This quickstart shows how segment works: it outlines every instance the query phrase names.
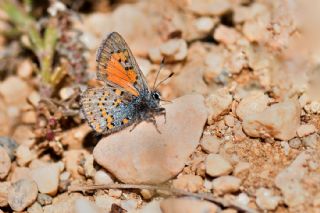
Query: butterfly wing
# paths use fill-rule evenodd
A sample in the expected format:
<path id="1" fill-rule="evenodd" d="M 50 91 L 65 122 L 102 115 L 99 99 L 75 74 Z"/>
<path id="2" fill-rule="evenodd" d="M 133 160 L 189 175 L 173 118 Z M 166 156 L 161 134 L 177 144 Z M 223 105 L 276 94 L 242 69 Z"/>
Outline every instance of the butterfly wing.
<path id="1" fill-rule="evenodd" d="M 132 110 L 134 110 L 130 103 L 132 102 L 132 98 L 133 96 L 121 90 L 106 86 L 101 88 L 95 88 L 87 89 L 81 96 L 81 100 L 80 102 L 82 111 L 85 117 L 89 124 L 96 132 L 104 134 L 109 134 L 120 130 L 130 125 L 134 122 L 134 115 Z"/>
<path id="2" fill-rule="evenodd" d="M 104 81 L 109 85 L 115 87 L 120 87 L 131 94 L 137 97 L 142 91 L 149 90 L 145 79 L 132 53 L 124 39 L 117 32 L 113 32 L 107 36 L 107 37 L 102 43 L 98 50 L 96 60 L 98 64 L 97 67 L 97 79 Z"/>

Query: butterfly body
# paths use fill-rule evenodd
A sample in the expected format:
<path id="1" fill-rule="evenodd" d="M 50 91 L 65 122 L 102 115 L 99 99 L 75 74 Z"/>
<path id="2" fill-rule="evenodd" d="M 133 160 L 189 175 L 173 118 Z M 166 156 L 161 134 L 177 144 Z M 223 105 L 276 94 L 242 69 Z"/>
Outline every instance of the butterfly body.
<path id="1" fill-rule="evenodd" d="M 160 106 L 160 96 L 159 92 L 149 89 L 145 79 L 132 54 L 128 46 L 122 37 L 118 33 L 113 32 L 103 41 L 97 53 L 98 71 L 97 78 L 105 82 L 105 86 L 98 88 L 92 88 L 88 89 L 82 94 L 80 103 L 82 111 L 88 123 L 96 132 L 107 135 L 121 130 L 131 125 L 135 126 L 142 121 L 152 122 L 156 127 L 155 116 L 160 115 L 165 115 L 165 109 Z"/>

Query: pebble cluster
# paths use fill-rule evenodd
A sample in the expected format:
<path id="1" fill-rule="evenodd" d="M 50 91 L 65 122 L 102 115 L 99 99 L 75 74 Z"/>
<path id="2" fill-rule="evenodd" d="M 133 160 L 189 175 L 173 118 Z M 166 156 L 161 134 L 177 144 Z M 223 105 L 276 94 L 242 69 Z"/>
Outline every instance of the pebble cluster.
<path id="1" fill-rule="evenodd" d="M 129 212 L 157 212 L 161 213 L 184 212 L 212 212 L 231 213 L 239 211 L 234 205 L 224 206 L 206 199 L 202 200 L 191 196 L 168 196 L 163 192 L 149 189 L 133 190 L 111 189 L 103 190 L 99 189 L 89 193 L 67 192 L 69 185 L 112 184 L 117 183 L 161 186 L 165 184 L 173 189 L 199 194 L 207 193 L 259 212 L 320 212 L 320 157 L 319 153 L 320 101 L 317 85 L 311 82 L 318 77 L 319 47 L 314 43 L 301 43 L 299 32 L 301 28 L 310 26 L 301 24 L 297 15 L 298 2 L 275 1 L 192 0 L 188 1 L 140 1 L 130 4 L 122 4 L 106 13 L 96 12 L 82 16 L 82 22 L 75 20 L 75 24 L 83 34 L 81 38 L 89 50 L 88 63 L 89 70 L 95 70 L 95 52 L 102 38 L 110 31 L 118 31 L 126 39 L 149 82 L 153 82 L 160 63 L 164 57 L 167 63 L 159 75 L 163 78 L 173 71 L 174 77 L 159 87 L 163 97 L 173 101 L 164 105 L 167 113 L 166 118 L 156 117 L 160 135 L 152 123 L 142 122 L 132 131 L 128 129 L 101 139 L 94 148 L 91 135 L 92 151 L 83 144 L 91 130 L 86 123 L 55 135 L 54 141 L 66 147 L 59 159 L 47 153 L 39 154 L 32 126 L 37 122 L 37 115 L 33 106 L 38 106 L 41 97 L 30 81 L 35 73 L 33 63 L 30 59 L 23 60 L 17 69 L 16 73 L 0 82 L 0 170 L 0 213 L 12 211 L 33 213 L 88 212 L 110 212 L 115 205 Z M 58 93 L 61 100 L 68 100 L 75 92 L 71 86 L 61 88 Z M 5 48 L 0 35 L 0 51 Z M 299 45 L 311 49 L 307 53 Z"/>

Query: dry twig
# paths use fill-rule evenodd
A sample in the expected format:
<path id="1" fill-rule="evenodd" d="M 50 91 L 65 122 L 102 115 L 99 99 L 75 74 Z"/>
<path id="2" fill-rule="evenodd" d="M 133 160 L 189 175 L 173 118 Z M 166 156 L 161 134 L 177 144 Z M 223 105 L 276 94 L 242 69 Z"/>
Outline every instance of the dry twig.
<path id="1" fill-rule="evenodd" d="M 240 211 L 251 213 L 257 213 L 257 211 L 253 209 L 233 201 L 218 197 L 215 197 L 208 193 L 194 193 L 172 188 L 158 186 L 146 185 L 124 184 L 109 184 L 105 185 L 104 184 L 100 185 L 89 185 L 81 186 L 79 185 L 69 186 L 68 190 L 69 192 L 82 191 L 80 192 L 86 191 L 90 191 L 100 189 L 143 189 L 154 190 L 165 191 L 170 193 L 173 195 L 182 196 L 180 195 L 195 197 L 204 200 L 210 201 L 221 206 L 226 207 L 231 207 L 236 209 Z"/>

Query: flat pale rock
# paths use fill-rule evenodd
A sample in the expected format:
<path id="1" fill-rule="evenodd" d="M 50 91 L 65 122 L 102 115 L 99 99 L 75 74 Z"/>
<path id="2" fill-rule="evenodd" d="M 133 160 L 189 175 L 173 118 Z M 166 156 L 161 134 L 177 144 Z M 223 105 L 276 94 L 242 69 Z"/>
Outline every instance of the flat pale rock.
<path id="1" fill-rule="evenodd" d="M 259 113 L 254 113 L 250 116 L 244 118 L 243 124 L 243 128 L 246 134 L 253 137 L 257 137 L 266 138 L 273 137 L 282 140 L 290 140 L 296 136 L 296 132 L 300 124 L 300 118 L 301 108 L 299 102 L 295 100 L 288 100 L 281 103 L 275 104 L 267 108 L 263 111 Z"/>
<path id="2" fill-rule="evenodd" d="M 34 181 L 27 179 L 22 179 L 18 181 L 12 184 L 12 185 L 8 190 L 8 202 L 11 208 L 15 211 L 22 211 L 27 207 L 31 205 L 36 199 L 37 198 L 38 190 L 36 183 Z"/>
<path id="3" fill-rule="evenodd" d="M 134 130 L 130 132 L 130 127 L 102 139 L 94 149 L 93 155 L 97 163 L 115 175 L 121 181 L 125 183 L 146 184 L 156 184 L 164 182 L 178 174 L 183 168 L 188 158 L 198 145 L 207 116 L 207 112 L 202 95 L 186 95 L 175 100 L 170 104 L 165 105 L 167 115 L 166 124 L 162 115 L 156 118 L 161 135 L 157 131 L 152 123 L 143 122 L 138 125 Z"/>
<path id="4" fill-rule="evenodd" d="M 49 165 L 36 168 L 31 171 L 31 174 L 33 179 L 36 183 L 38 187 L 40 192 L 45 194 L 54 195 L 57 193 L 59 182 L 60 169 L 58 165 L 56 164 L 49 164 Z"/>
<path id="5" fill-rule="evenodd" d="M 275 184 L 281 191 L 283 195 L 285 204 L 291 207 L 296 207 L 302 205 L 306 202 L 308 198 L 308 194 L 303 185 L 303 181 L 307 179 L 308 168 L 305 166 L 312 157 L 312 155 L 306 151 L 302 151 L 296 158 L 289 166 L 280 172 L 278 174 L 275 178 Z"/>

